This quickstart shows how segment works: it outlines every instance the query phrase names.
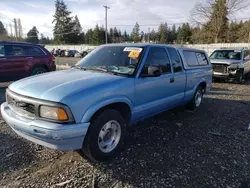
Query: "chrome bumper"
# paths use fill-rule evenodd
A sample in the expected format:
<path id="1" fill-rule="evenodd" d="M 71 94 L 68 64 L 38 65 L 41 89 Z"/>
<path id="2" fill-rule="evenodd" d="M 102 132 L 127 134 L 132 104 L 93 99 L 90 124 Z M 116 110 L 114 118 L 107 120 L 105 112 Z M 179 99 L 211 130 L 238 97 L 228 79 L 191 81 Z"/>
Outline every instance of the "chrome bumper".
<path id="1" fill-rule="evenodd" d="M 41 120 L 33 120 L 21 117 L 16 114 L 10 110 L 6 102 L 1 105 L 1 113 L 3 118 L 6 122 L 17 134 L 26 139 L 43 146 L 54 149 L 61 150 L 76 150 L 81 148 L 89 126 L 89 123 L 71 124 L 61 124 L 53 123 Z"/>

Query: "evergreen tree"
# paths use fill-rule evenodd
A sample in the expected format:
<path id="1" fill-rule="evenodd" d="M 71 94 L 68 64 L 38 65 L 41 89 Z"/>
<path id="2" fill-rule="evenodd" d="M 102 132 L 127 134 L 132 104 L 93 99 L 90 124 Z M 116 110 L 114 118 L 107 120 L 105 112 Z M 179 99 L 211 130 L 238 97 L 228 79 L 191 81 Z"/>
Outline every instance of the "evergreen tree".
<path id="1" fill-rule="evenodd" d="M 93 32 L 93 37 L 92 35 L 93 40 L 93 44 L 96 45 L 100 44 L 100 30 L 98 24 L 97 24 Z"/>
<path id="2" fill-rule="evenodd" d="M 124 36 L 124 40 L 127 41 L 129 41 L 129 37 L 125 29 L 123 36 Z"/>
<path id="3" fill-rule="evenodd" d="M 113 35 L 113 43 L 118 43 L 119 41 L 119 33 L 116 27 L 114 27 L 113 32 L 114 32 Z"/>
<path id="4" fill-rule="evenodd" d="M 56 10 L 54 16 L 53 14 L 54 19 L 52 23 L 56 24 L 55 25 L 53 31 L 54 36 L 54 40 L 60 43 L 71 43 L 70 38 L 73 37 L 69 34 L 72 34 L 74 26 L 74 25 L 72 22 L 72 17 L 70 16 L 71 12 L 68 10 L 67 6 L 64 2 L 63 0 L 56 0 L 55 5 Z"/>
<path id="5" fill-rule="evenodd" d="M 159 32 L 159 43 L 164 44 L 166 44 L 168 41 L 168 30 L 167 23 L 161 23 L 159 27 L 158 34 Z"/>
<path id="6" fill-rule="evenodd" d="M 79 44 L 84 44 L 86 42 L 85 39 L 85 33 L 83 32 L 81 32 L 79 37 L 80 39 L 79 40 Z"/>
<path id="7" fill-rule="evenodd" d="M 82 28 L 78 18 L 77 15 L 76 15 L 72 21 L 71 23 L 72 31 L 73 32 L 69 33 L 68 37 L 69 41 L 67 42 L 74 44 L 78 44 L 80 42 L 81 36 L 80 37 L 82 30 Z"/>
<path id="8" fill-rule="evenodd" d="M 157 34 L 153 28 L 152 31 L 150 33 L 150 40 L 154 41 L 154 43 L 157 39 Z"/>
<path id="9" fill-rule="evenodd" d="M 132 40 L 135 42 L 139 42 L 140 40 L 140 35 L 139 31 L 140 33 L 140 28 L 138 23 L 137 21 L 132 31 L 131 36 Z"/>
<path id="10" fill-rule="evenodd" d="M 243 25 L 242 23 L 242 25 L 239 23 L 235 22 L 231 22 L 229 25 L 228 42 L 234 43 L 235 42 L 239 41 L 240 35 L 239 36 L 239 31 L 240 31 Z"/>
<path id="11" fill-rule="evenodd" d="M 93 31 L 94 30 L 90 29 L 86 32 L 85 39 L 85 43 L 88 44 L 94 44 L 93 39 Z"/>
<path id="12" fill-rule="evenodd" d="M 7 36 L 7 31 L 2 22 L 0 20 L 0 36 Z"/>
<path id="13" fill-rule="evenodd" d="M 8 39 L 7 32 L 7 31 L 2 22 L 0 20 L 0 40 L 7 40 Z"/>
<path id="14" fill-rule="evenodd" d="M 175 23 L 170 30 L 169 34 L 169 38 L 168 39 L 169 43 L 175 43 L 177 39 L 177 33 Z"/>
<path id="15" fill-rule="evenodd" d="M 191 34 L 191 29 L 189 23 L 185 23 L 180 27 L 178 29 L 177 39 L 181 44 L 185 43 L 190 42 L 191 36 L 192 32 Z"/>
<path id="16" fill-rule="evenodd" d="M 27 34 L 27 36 L 26 41 L 29 42 L 33 43 L 38 44 L 39 42 L 38 36 L 39 32 L 36 27 L 37 26 L 33 26 L 33 27 Z"/>
<path id="17" fill-rule="evenodd" d="M 248 43 L 250 39 L 250 20 L 248 21 L 243 22 L 245 23 L 240 22 L 239 24 L 239 28 L 238 35 L 239 37 L 236 42 L 241 42 Z"/>
<path id="18" fill-rule="evenodd" d="M 110 28 L 109 33 L 109 43 L 113 43 L 114 41 L 113 42 L 114 35 L 113 28 Z"/>
<path id="19" fill-rule="evenodd" d="M 208 38 L 208 42 L 212 42 L 216 43 L 221 42 L 227 42 L 228 20 L 227 15 L 228 17 L 227 1 L 225 0 L 215 0 L 214 4 L 212 6 L 212 13 L 209 21 L 205 26 L 204 28 L 207 36 Z M 213 41 L 209 41 L 209 39 L 213 39 Z"/>
<path id="20" fill-rule="evenodd" d="M 100 43 L 98 44 L 105 44 L 105 30 L 103 26 L 102 26 L 98 29 L 100 30 L 99 35 L 99 41 Z"/>

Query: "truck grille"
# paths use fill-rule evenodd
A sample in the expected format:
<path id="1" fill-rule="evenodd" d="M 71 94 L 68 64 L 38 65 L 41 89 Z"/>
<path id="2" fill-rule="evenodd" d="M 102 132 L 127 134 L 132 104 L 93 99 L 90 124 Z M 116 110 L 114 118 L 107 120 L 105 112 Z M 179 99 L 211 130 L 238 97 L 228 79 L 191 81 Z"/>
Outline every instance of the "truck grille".
<path id="1" fill-rule="evenodd" d="M 35 119 L 35 105 L 30 103 L 28 103 L 24 101 L 19 100 L 16 98 L 12 96 L 8 95 L 8 92 L 7 94 L 7 98 L 6 96 L 7 102 L 11 110 L 15 113 L 21 116 L 33 119 L 34 117 Z"/>
<path id="2" fill-rule="evenodd" d="M 228 65 L 220 64 L 212 64 L 213 68 L 214 73 L 215 72 L 222 73 L 227 73 L 227 71 Z"/>

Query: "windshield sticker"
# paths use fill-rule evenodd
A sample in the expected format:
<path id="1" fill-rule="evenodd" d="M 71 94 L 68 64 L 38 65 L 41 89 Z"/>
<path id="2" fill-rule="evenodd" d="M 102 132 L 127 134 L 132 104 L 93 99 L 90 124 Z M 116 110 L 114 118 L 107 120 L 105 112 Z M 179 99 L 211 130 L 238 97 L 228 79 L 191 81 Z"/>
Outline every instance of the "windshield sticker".
<path id="1" fill-rule="evenodd" d="M 234 50 L 234 52 L 242 52 L 239 50 Z"/>
<path id="2" fill-rule="evenodd" d="M 140 51 L 131 51 L 128 56 L 128 57 L 133 58 L 138 58 L 140 54 Z"/>
<path id="3" fill-rule="evenodd" d="M 134 51 L 138 51 L 140 53 L 142 50 L 142 48 L 134 47 L 125 47 L 123 51 L 131 51 L 129 52 Z"/>

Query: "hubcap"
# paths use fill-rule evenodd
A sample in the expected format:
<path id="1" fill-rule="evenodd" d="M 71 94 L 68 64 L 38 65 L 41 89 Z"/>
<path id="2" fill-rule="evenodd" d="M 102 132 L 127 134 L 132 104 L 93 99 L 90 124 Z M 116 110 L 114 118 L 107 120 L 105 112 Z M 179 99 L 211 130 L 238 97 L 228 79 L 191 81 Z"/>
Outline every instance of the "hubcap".
<path id="1" fill-rule="evenodd" d="M 195 101 L 196 107 L 199 107 L 201 103 L 202 99 L 202 93 L 200 89 L 199 92 L 198 90 L 195 97 Z"/>
<path id="2" fill-rule="evenodd" d="M 102 128 L 99 133 L 98 140 L 98 145 L 100 150 L 105 153 L 108 153 L 114 150 L 118 144 L 120 140 L 121 134 L 121 128 L 120 124 L 116 121 L 114 120 L 110 120 L 112 121 L 108 121 Z"/>
<path id="3" fill-rule="evenodd" d="M 34 74 L 43 74 L 45 72 L 43 70 L 39 70 Z"/>

